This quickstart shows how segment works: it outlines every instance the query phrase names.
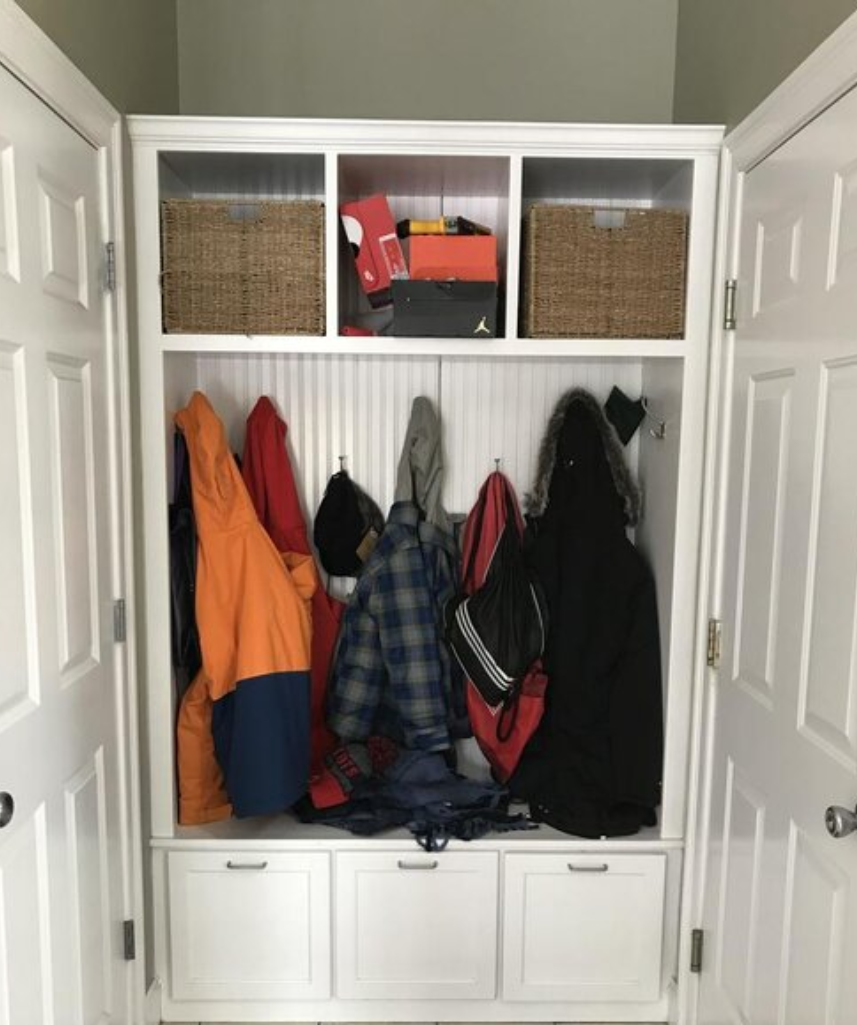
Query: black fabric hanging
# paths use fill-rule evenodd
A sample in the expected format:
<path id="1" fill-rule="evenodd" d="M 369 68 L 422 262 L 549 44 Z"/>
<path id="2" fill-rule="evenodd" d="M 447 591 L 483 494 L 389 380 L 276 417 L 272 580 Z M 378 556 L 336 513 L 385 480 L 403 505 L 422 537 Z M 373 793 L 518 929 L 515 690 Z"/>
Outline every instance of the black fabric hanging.
<path id="1" fill-rule="evenodd" d="M 174 433 L 174 499 L 169 508 L 169 530 L 172 656 L 177 692 L 179 700 L 201 667 L 202 660 L 195 614 L 195 595 L 197 548 L 197 537 L 191 497 L 190 464 L 185 439 L 180 430 Z"/>
<path id="2" fill-rule="evenodd" d="M 626 526 L 636 522 L 641 501 L 623 459 L 620 446 L 596 399 L 578 388 L 564 396 L 552 418 L 539 456 L 539 474 L 532 492 L 538 499 L 530 529 L 530 561 L 545 590 L 551 620 L 544 661 L 549 680 L 544 717 L 510 784 L 514 793 L 529 800 L 533 816 L 570 834 L 593 838 L 630 834 L 656 822 L 663 758 L 663 720 L 658 616 L 653 577 L 646 562 L 626 534 Z"/>

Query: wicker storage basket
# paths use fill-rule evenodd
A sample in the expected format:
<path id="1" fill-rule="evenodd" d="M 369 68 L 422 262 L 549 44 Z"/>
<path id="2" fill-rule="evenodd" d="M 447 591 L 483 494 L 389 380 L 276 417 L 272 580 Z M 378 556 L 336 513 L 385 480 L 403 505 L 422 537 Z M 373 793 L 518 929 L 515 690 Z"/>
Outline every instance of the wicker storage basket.
<path id="1" fill-rule="evenodd" d="M 528 337 L 679 338 L 683 336 L 688 217 L 683 211 L 639 209 L 600 211 L 593 207 L 538 204 L 530 209 L 525 225 L 523 331 Z"/>
<path id="2" fill-rule="evenodd" d="M 251 202 L 205 201 L 177 199 L 162 202 L 163 313 L 166 332 L 319 335 L 325 331 L 324 244 L 324 204 L 313 201 L 269 201 Z"/>

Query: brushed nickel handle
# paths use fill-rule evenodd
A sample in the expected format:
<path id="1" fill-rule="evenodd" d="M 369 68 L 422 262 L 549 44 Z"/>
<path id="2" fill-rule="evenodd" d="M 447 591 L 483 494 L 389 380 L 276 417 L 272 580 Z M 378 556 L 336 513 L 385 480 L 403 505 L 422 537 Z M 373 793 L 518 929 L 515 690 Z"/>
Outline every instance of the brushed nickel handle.
<path id="1" fill-rule="evenodd" d="M 844 838 L 857 830 L 857 808 L 853 811 L 840 806 L 832 806 L 827 808 L 825 816 L 825 825 L 830 835 L 837 839 Z"/>
<path id="2" fill-rule="evenodd" d="M 596 864 L 588 863 L 578 864 L 568 863 L 568 869 L 573 872 L 604 873 L 609 872 L 609 865 L 606 863 L 600 863 Z"/>
<path id="3" fill-rule="evenodd" d="M 425 871 L 437 869 L 440 863 L 436 860 L 429 862 L 410 862 L 399 860 L 397 863 L 399 869 L 411 871 L 412 870 Z"/>
<path id="4" fill-rule="evenodd" d="M 267 868 L 268 862 L 264 861 L 253 863 L 235 862 L 228 860 L 226 864 L 227 869 L 231 870 L 254 871 L 261 871 Z"/>

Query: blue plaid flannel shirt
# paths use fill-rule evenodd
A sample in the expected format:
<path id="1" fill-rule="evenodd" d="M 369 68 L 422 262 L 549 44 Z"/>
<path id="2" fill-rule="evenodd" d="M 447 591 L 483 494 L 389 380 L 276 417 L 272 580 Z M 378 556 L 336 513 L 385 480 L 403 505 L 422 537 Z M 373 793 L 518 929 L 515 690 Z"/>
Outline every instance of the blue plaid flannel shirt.
<path id="1" fill-rule="evenodd" d="M 411 502 L 394 503 L 380 540 L 364 568 L 345 612 L 328 695 L 328 724 L 345 741 L 361 741 L 376 733 L 392 737 L 411 749 L 437 752 L 450 746 L 450 729 L 457 717 L 454 675 L 457 671 L 444 640 L 443 607 L 456 590 L 456 549 L 453 537 L 421 519 L 419 509 Z"/>

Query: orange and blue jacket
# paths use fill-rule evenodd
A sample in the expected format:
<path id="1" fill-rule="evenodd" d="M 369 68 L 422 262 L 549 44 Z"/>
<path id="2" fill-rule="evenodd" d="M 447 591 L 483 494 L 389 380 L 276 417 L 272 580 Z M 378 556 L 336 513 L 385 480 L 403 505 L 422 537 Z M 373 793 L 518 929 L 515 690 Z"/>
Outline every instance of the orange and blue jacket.
<path id="1" fill-rule="evenodd" d="M 196 613 L 202 652 L 202 668 L 183 698 L 178 723 L 178 761 L 181 823 L 196 824 L 228 817 L 271 814 L 289 807 L 307 791 L 310 757 L 310 704 L 311 600 L 318 582 L 312 556 L 294 552 L 279 552 L 260 522 L 229 447 L 222 424 L 205 396 L 197 391 L 174 419 L 187 440 L 199 548 L 196 583 Z"/>

